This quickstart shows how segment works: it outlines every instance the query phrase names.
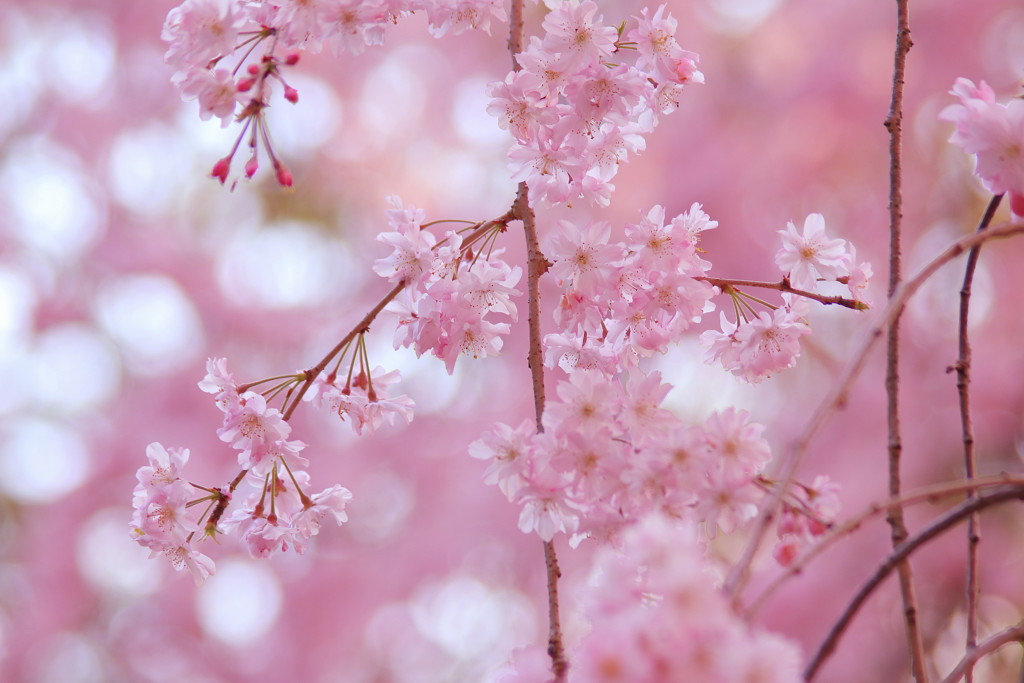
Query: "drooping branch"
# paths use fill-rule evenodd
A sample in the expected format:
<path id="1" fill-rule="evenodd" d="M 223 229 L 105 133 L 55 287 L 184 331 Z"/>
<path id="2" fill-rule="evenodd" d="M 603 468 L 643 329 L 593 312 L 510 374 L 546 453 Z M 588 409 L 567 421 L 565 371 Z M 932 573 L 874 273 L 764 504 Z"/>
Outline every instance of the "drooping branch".
<path id="1" fill-rule="evenodd" d="M 980 254 L 981 244 L 971 249 L 968 255 L 963 282 L 960 292 L 960 307 L 958 321 L 958 358 L 954 367 L 956 371 L 963 446 L 965 477 L 969 481 L 975 477 L 976 467 L 974 431 L 971 410 L 970 384 L 971 348 L 968 332 L 968 320 L 973 280 Z M 975 513 L 968 518 L 967 531 L 967 565 L 965 575 L 966 607 L 967 619 L 965 644 L 968 652 L 972 651 L 977 644 L 978 614 L 978 603 L 980 588 L 978 572 L 978 548 L 980 541 L 980 517 Z M 1003 196 L 998 194 L 990 202 L 977 228 L 978 233 L 987 229 Z M 973 683 L 973 662 L 967 662 L 964 676 L 967 683 Z"/>
<path id="2" fill-rule="evenodd" d="M 903 309 L 907 302 L 936 271 L 976 245 L 992 240 L 1005 238 L 1024 232 L 1024 221 L 1005 224 L 963 237 L 949 245 L 910 279 L 903 282 L 878 316 L 874 325 L 869 329 L 844 370 L 838 377 L 829 393 L 816 409 L 804 430 L 785 454 L 774 466 L 769 478 L 778 483 L 774 491 L 761 504 L 750 539 L 742 555 L 730 572 L 724 585 L 727 594 L 735 600 L 745 584 L 755 555 L 761 544 L 785 492 L 791 483 L 796 470 L 803 458 L 812 439 L 836 410 L 844 405 L 853 382 L 862 372 L 869 354 L 892 321 Z"/>
<path id="3" fill-rule="evenodd" d="M 1024 487 L 1017 485 L 1003 487 L 980 495 L 963 503 L 947 512 L 897 546 L 858 591 L 812 657 L 804 672 L 804 677 L 808 682 L 813 679 L 824 662 L 834 650 L 839 640 L 862 605 L 887 576 L 917 549 L 975 512 L 1011 500 L 1024 500 Z"/>

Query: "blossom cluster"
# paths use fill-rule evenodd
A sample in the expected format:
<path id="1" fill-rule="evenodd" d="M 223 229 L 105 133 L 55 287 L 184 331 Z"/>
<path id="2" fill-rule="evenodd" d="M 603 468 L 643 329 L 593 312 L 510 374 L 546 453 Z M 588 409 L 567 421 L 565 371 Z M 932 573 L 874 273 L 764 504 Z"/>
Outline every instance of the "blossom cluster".
<path id="1" fill-rule="evenodd" d="M 664 207 L 654 206 L 638 223 L 626 226 L 626 242 L 610 242 L 611 226 L 599 221 L 580 228 L 564 220 L 546 241 L 545 252 L 552 264 L 549 271 L 563 291 L 554 317 L 559 331 L 544 338 L 545 365 L 566 370 L 598 368 L 611 374 L 637 365 L 638 360 L 667 350 L 706 312 L 713 310 L 714 287 L 702 280 L 712 264 L 701 258 L 697 247 L 701 232 L 718 227 L 697 203 L 666 223 Z"/>
<path id="2" fill-rule="evenodd" d="M 687 212 L 667 221 L 664 208 L 657 205 L 625 230 L 625 242 L 612 242 L 610 225 L 598 222 L 579 227 L 565 220 L 546 238 L 545 251 L 550 262 L 548 274 L 563 291 L 553 317 L 559 330 L 543 338 L 544 364 L 569 374 L 555 387 L 558 400 L 547 403 L 540 435 L 529 421 L 514 427 L 497 423 L 469 448 L 471 455 L 491 462 L 484 480 L 497 485 L 509 500 L 522 506 L 519 527 L 548 541 L 557 533 L 569 534 L 574 544 L 586 537 L 609 538 L 627 523 L 655 511 L 701 523 L 709 536 L 730 532 L 751 518 L 769 482 L 762 476 L 771 454 L 761 425 L 751 422 L 747 412 L 731 408 L 714 414 L 701 426 L 688 426 L 661 405 L 671 388 L 643 360 L 664 351 L 713 308 L 711 298 L 721 290 L 709 282 L 709 265 L 698 246 L 701 233 L 718 226 L 696 203 Z M 803 320 L 808 306 L 805 298 L 786 293 L 776 310 L 732 324 L 723 316 L 726 332 L 704 332 L 711 357 L 742 377 L 756 380 L 794 363 L 799 350 L 798 338 L 811 330 Z M 812 216 L 802 237 L 791 225 L 777 260 L 785 275 L 810 288 L 817 277 L 840 278 L 853 290 L 852 259 L 843 240 L 826 240 L 820 216 Z M 811 531 L 791 519 L 784 538 L 793 548 Z M 810 515 L 815 508 L 794 499 L 793 508 Z M 824 507 L 818 517 L 826 526 L 830 517 Z M 867 279 L 871 266 L 857 266 Z"/>
<path id="3" fill-rule="evenodd" d="M 398 370 L 387 371 L 378 365 L 369 373 L 361 371 L 353 377 L 350 373 L 342 383 L 336 372 L 321 375 L 315 380 L 307 397 L 318 408 L 325 409 L 336 414 L 344 421 L 349 421 L 356 434 L 360 436 L 371 434 L 385 424 L 396 425 L 400 419 L 409 424 L 413 419 L 415 404 L 413 400 L 404 394 L 389 399 L 390 387 L 401 380 Z"/>
<path id="4" fill-rule="evenodd" d="M 660 681 L 793 683 L 802 680 L 800 648 L 784 638 L 753 628 L 734 613 L 719 588 L 720 582 L 692 524 L 681 524 L 662 515 L 649 516 L 623 533 L 619 548 L 603 547 L 596 558 L 594 578 L 581 597 L 592 626 L 573 654 L 570 680 L 593 682 L 617 682 L 654 683 Z"/>
<path id="5" fill-rule="evenodd" d="M 701 341 L 707 349 L 707 362 L 717 363 L 737 376 L 749 382 L 758 382 L 794 365 L 800 352 L 800 337 L 811 333 L 811 329 L 806 322 L 809 304 L 806 298 L 784 292 L 782 305 L 755 312 L 749 303 L 753 298 L 731 287 L 736 313 L 735 322 L 729 320 L 723 311 L 720 316 L 721 331 L 710 330 L 701 334 Z M 842 283 L 857 307 L 866 308 L 867 285 L 872 273 L 871 264 L 857 261 L 855 248 L 844 239 L 831 239 L 826 236 L 824 218 L 819 214 L 811 214 L 805 219 L 802 234 L 791 221 L 786 230 L 779 230 L 783 245 L 776 254 L 775 261 L 788 285 L 799 292 L 814 292 L 821 280 Z"/>
<path id="6" fill-rule="evenodd" d="M 337 55 L 344 52 L 358 56 L 368 46 L 383 44 L 385 28 L 402 16 L 421 10 L 427 15 L 430 33 L 439 37 L 450 31 L 457 34 L 471 27 L 489 31 L 492 20 L 506 21 L 505 5 L 499 0 L 187 0 L 168 13 L 161 36 L 168 45 L 164 60 L 176 70 L 172 78 L 186 100 L 198 99 L 201 119 L 217 116 L 225 126 L 236 120 L 245 124 L 229 154 L 216 163 L 210 175 L 225 183 L 235 154 L 247 134 L 250 157 L 244 168 L 245 177 L 252 178 L 259 166 L 258 148 L 262 145 L 281 186 L 291 186 L 293 177 L 273 149 L 264 114 L 275 88 L 280 87 L 285 100 L 297 104 L 299 93 L 284 77 L 283 67 L 295 66 L 302 51 L 317 53 L 326 46 Z"/>
<path id="7" fill-rule="evenodd" d="M 493 315 L 501 315 L 513 321 L 518 320 L 518 310 L 512 298 L 520 293 L 515 287 L 522 275 L 522 268 L 509 266 L 502 258 L 500 250 L 473 250 L 478 243 L 488 244 L 494 233 L 477 231 L 465 241 L 461 232 L 450 231 L 440 240 L 429 230 L 424 228 L 425 212 L 414 207 L 404 208 L 397 198 L 392 197 L 388 218 L 391 231 L 381 233 L 377 239 L 392 248 L 391 254 L 374 262 L 374 271 L 391 282 L 406 284 L 396 300 L 387 309 L 399 316 L 394 347 L 412 347 L 418 356 L 430 352 L 445 363 L 446 369 L 452 374 L 458 356 L 465 354 L 475 358 L 496 355 L 503 345 L 503 337 L 511 330 L 508 322 L 493 322 Z M 504 226 L 498 225 L 490 229 L 500 231 Z"/>
<path id="8" fill-rule="evenodd" d="M 780 540 L 772 553 L 779 565 L 788 566 L 794 561 L 803 548 L 830 529 L 833 521 L 838 515 L 840 507 L 838 495 L 840 486 L 825 476 L 818 476 L 811 485 L 796 483 L 790 491 L 790 499 L 785 501 L 779 522 L 777 533 Z"/>
<path id="9" fill-rule="evenodd" d="M 586 537 L 609 539 L 625 524 L 655 511 L 703 523 L 710 537 L 720 529 L 728 533 L 753 516 L 762 491 L 757 480 L 771 457 L 769 446 L 762 436 L 763 426 L 750 422 L 748 413 L 730 407 L 698 426 L 688 426 L 660 404 L 670 389 L 657 372 L 631 374 L 624 383 L 596 371 L 577 371 L 557 385 L 558 400 L 550 402 L 544 416 L 544 432 L 539 434 L 528 420 L 514 428 L 498 423 L 470 446 L 470 455 L 491 462 L 484 481 L 497 485 L 510 501 L 522 505 L 519 527 L 548 541 L 558 532 L 571 534 L 574 545 Z"/>
<path id="10" fill-rule="evenodd" d="M 132 537 L 141 545 L 168 557 L 176 569 L 189 569 L 198 582 L 214 571 L 214 563 L 192 546 L 192 540 L 220 532 L 234 533 L 244 541 L 252 557 L 262 557 L 291 548 L 302 554 L 325 518 L 332 517 L 339 525 L 347 520 L 346 505 L 352 493 L 337 484 L 311 496 L 306 494 L 311 479 L 304 469 L 310 462 L 301 454 L 306 444 L 288 438 L 292 429 L 279 410 L 269 407 L 265 396 L 238 386 L 227 369 L 225 358 L 207 360 L 207 374 L 198 384 L 203 391 L 215 395 L 216 405 L 225 414 L 217 436 L 237 450 L 237 461 L 243 470 L 228 487 L 204 488 L 184 480 L 181 474 L 190 454 L 186 449 L 166 449 L 156 442 L 147 449 L 149 464 L 138 471 L 138 483 L 133 498 Z M 202 514 L 190 514 L 187 509 L 206 502 Z M 243 501 L 224 517 L 224 512 L 237 497 Z M 250 491 L 239 497 L 237 488 L 243 483 Z"/>
<path id="11" fill-rule="evenodd" d="M 169 450 L 158 443 L 152 443 L 147 448 L 148 465 L 140 468 L 136 475 L 138 482 L 133 493 L 133 512 L 130 525 L 132 539 L 151 551 L 151 558 L 163 554 L 178 571 L 188 569 L 198 582 L 214 573 L 214 563 L 210 558 L 193 548 L 191 541 L 200 528 L 196 519 L 188 514 L 187 506 L 196 497 L 197 489 L 181 478 L 181 473 L 189 458 L 188 449 L 173 448 Z"/>
<path id="12" fill-rule="evenodd" d="M 623 42 L 622 29 L 604 24 L 593 1 L 566 0 L 546 15 L 542 25 L 543 38 L 533 37 L 524 51 L 514 56 L 521 69 L 510 72 L 503 81 L 491 83 L 489 111 L 516 140 L 508 155 L 514 181 L 527 181 L 532 199 L 567 204 L 580 197 L 598 206 L 608 206 L 618 165 L 645 148 L 644 136 L 654 130 L 660 116 L 674 111 L 685 84 L 703 82 L 703 76 L 696 66 L 698 55 L 682 49 L 675 40 L 677 22 L 662 5 L 651 16 L 645 7 Z"/>
<path id="13" fill-rule="evenodd" d="M 959 99 L 961 103 L 948 106 L 940 113 L 940 118 L 954 123 L 956 127 L 949 141 L 975 156 L 976 165 L 975 172 L 988 190 L 994 194 L 1009 193 L 1013 214 L 1020 216 L 1024 215 L 1024 100 L 1015 97 L 1005 104 L 997 103 L 992 88 L 983 81 L 978 85 L 965 78 L 958 78 L 950 92 Z"/>

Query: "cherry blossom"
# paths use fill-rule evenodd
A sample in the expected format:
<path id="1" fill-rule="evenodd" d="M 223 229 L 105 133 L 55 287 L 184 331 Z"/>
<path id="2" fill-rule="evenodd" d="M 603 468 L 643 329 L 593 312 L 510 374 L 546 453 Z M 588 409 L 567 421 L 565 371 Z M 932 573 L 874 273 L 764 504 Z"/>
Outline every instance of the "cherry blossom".
<path id="1" fill-rule="evenodd" d="M 950 92 L 960 99 L 960 103 L 948 106 L 940 114 L 940 118 L 954 123 L 957 127 L 949 140 L 969 154 L 975 155 L 976 173 L 990 192 L 997 194 L 1008 192 L 1014 197 L 1024 196 L 1024 102 L 1018 98 L 1011 99 L 1005 104 L 996 104 L 994 91 L 983 81 L 977 86 L 967 78 L 958 78 Z"/>
<path id="2" fill-rule="evenodd" d="M 787 231 L 778 231 L 782 238 L 782 247 L 777 253 L 774 260 L 796 289 L 812 290 L 819 278 L 834 280 L 846 274 L 849 268 L 849 257 L 845 250 L 846 242 L 841 239 L 828 239 L 825 235 L 825 223 L 822 214 L 809 214 L 805 220 L 802 234 L 798 233 L 795 225 L 789 221 Z"/>

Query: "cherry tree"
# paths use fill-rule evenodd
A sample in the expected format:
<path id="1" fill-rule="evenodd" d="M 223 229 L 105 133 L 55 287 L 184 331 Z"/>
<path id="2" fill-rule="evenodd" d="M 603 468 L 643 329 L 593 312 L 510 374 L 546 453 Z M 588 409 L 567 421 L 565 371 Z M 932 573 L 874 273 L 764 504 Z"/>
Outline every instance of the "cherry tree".
<path id="1" fill-rule="evenodd" d="M 1022 639 L 1016 591 L 998 568 L 1014 556 L 1010 510 L 1024 490 L 1011 448 L 1020 410 L 1014 325 L 993 280 L 1013 282 L 1012 239 L 982 257 L 982 245 L 1023 231 L 1020 101 L 988 85 L 985 68 L 915 75 L 907 0 L 848 29 L 869 35 L 849 83 L 871 83 L 870 94 L 841 108 L 832 84 L 842 52 L 802 63 L 806 93 L 766 84 L 786 71 L 786 49 L 744 44 L 700 47 L 702 24 L 725 36 L 784 36 L 825 17 L 836 34 L 856 16 L 809 6 L 716 5 L 717 19 L 698 23 L 693 8 L 568 0 L 558 3 L 186 0 L 161 19 L 165 74 L 210 133 L 193 162 L 189 197 L 131 194 L 146 177 L 124 177 L 118 209 L 163 225 L 104 238 L 98 262 L 127 272 L 126 259 L 171 273 L 197 292 L 213 283 L 220 293 L 203 305 L 209 340 L 192 335 L 188 352 L 167 351 L 119 319 L 95 272 L 95 316 L 138 377 L 161 377 L 166 399 L 144 381 L 106 417 L 133 437 L 117 442 L 117 466 L 136 460 L 129 537 L 195 583 L 168 574 L 146 595 L 197 595 L 201 626 L 222 644 L 208 653 L 188 637 L 189 610 L 158 626 L 154 614 L 122 612 L 108 641 L 136 653 L 94 668 L 131 677 L 294 675 L 342 680 L 711 681 L 908 679 L 995 680 L 1018 667 L 1001 646 Z M 941 33 L 928 23 L 963 22 L 962 30 L 998 25 L 996 14 L 923 13 L 924 42 Z M 197 123 L 183 117 L 159 142 L 169 149 Z M 362 101 L 334 96 L 365 72 Z M 861 610 L 892 589 L 892 615 Z M 730 139 L 729 119 L 751 116 L 760 122 Z M 444 74 L 446 64 L 478 74 L 461 86 Z M 407 172 L 392 174 L 395 150 L 403 150 Z M 441 121 L 439 96 L 449 95 L 451 120 Z M 159 415 L 161 421 L 129 426 L 138 415 Z M 845 165 L 843 150 L 871 148 Z"/>

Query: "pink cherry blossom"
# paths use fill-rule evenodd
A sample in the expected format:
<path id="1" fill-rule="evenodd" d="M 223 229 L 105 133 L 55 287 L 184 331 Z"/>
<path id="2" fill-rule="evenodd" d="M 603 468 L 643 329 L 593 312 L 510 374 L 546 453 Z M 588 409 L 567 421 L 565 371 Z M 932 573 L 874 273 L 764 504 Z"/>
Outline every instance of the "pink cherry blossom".
<path id="1" fill-rule="evenodd" d="M 798 233 L 795 225 L 789 221 L 787 230 L 778 232 L 782 237 L 783 246 L 776 254 L 775 261 L 779 268 L 789 279 L 792 285 L 798 289 L 813 290 L 819 277 L 833 280 L 846 274 L 849 267 L 849 258 L 845 249 L 846 241 L 841 239 L 828 239 L 825 234 L 825 223 L 822 214 L 809 214 L 805 220 L 802 235 Z"/>
<path id="2" fill-rule="evenodd" d="M 976 155 L 976 172 L 990 192 L 997 194 L 1009 192 L 1015 195 L 1024 195 L 1024 101 L 1015 98 L 1002 105 L 995 102 L 994 92 L 983 80 L 978 87 L 967 78 L 958 78 L 950 93 L 960 98 L 960 104 L 949 105 L 940 113 L 940 118 L 956 123 L 956 129 L 950 139 L 952 143 L 962 148 L 966 153 Z"/>

